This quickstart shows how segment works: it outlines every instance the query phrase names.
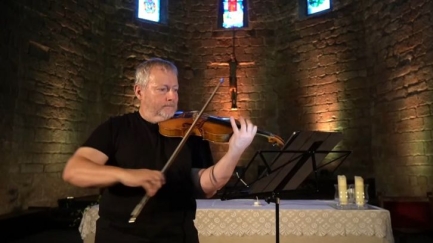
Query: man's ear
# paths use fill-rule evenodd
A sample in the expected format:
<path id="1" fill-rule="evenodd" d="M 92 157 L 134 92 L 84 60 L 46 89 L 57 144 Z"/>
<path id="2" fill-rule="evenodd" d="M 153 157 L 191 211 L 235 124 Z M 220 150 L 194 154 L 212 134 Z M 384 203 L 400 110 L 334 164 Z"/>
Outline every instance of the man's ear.
<path id="1" fill-rule="evenodd" d="M 140 99 L 141 101 L 143 89 L 141 85 L 136 85 L 134 87 L 134 91 L 135 95 L 139 101 Z"/>

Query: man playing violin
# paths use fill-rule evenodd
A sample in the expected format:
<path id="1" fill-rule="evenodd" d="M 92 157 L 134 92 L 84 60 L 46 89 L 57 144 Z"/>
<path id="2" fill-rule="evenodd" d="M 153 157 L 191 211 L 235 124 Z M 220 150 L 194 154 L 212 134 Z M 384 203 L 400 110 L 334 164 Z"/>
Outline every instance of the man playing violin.
<path id="1" fill-rule="evenodd" d="M 211 197 L 228 182 L 242 154 L 252 141 L 258 129 L 247 119 L 239 117 L 240 129 L 236 124 L 234 118 L 230 117 L 233 133 L 230 139 L 228 151 L 217 163 L 213 163 L 208 142 L 199 137 L 189 137 L 185 145 L 165 173 L 160 172 L 170 156 L 176 148 L 182 138 L 166 138 L 158 132 L 158 123 L 170 119 L 175 113 L 177 109 L 179 86 L 177 76 L 177 68 L 171 62 L 157 58 L 153 58 L 137 66 L 134 93 L 140 103 L 138 111 L 111 118 L 98 126 L 68 161 L 63 172 L 63 179 L 73 185 L 80 187 L 99 187 L 104 188 L 99 205 L 99 218 L 96 225 L 95 243 L 124 242 L 172 242 L 178 243 L 183 242 L 194 243 L 198 242 L 198 234 L 193 222 L 196 209 L 196 197 Z M 151 197 L 133 224 L 128 222 L 131 212 L 145 194 Z"/>

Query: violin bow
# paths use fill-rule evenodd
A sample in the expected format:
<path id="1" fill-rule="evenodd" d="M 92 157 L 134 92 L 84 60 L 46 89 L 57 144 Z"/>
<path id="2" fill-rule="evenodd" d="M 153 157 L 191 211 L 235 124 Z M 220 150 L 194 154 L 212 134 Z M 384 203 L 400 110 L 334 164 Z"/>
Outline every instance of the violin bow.
<path id="1" fill-rule="evenodd" d="M 180 151 L 183 147 L 191 133 L 194 127 L 200 118 L 214 96 L 220 85 L 223 83 L 224 79 L 222 78 L 221 77 L 220 81 L 215 88 L 213 92 L 201 110 L 196 117 L 192 124 L 189 128 L 179 144 L 161 171 L 163 174 L 167 170 L 177 156 Z M 129 221 L 129 223 L 134 223 L 144 207 L 150 198 L 146 193 L 143 198 L 141 200 L 136 206 L 132 212 Z"/>

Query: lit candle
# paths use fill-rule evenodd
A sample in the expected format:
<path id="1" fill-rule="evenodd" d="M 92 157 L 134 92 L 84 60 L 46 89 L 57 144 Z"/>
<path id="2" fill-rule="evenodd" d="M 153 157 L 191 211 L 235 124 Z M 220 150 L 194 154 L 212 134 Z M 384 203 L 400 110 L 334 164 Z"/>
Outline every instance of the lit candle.
<path id="1" fill-rule="evenodd" d="M 346 177 L 343 175 L 339 175 L 338 178 L 338 186 L 339 196 L 340 204 L 343 205 L 347 205 L 348 201 L 347 194 L 347 186 Z"/>
<path id="2" fill-rule="evenodd" d="M 365 202 L 364 197 L 364 183 L 363 178 L 359 176 L 355 176 L 354 178 L 355 180 L 355 194 L 356 204 L 359 206 L 364 206 Z"/>

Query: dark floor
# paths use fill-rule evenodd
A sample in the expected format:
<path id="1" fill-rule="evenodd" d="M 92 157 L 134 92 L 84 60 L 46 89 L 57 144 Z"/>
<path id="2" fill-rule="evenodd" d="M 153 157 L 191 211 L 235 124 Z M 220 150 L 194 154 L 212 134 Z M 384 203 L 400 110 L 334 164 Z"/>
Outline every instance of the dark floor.
<path id="1" fill-rule="evenodd" d="M 9 243 L 83 243 L 79 233 L 77 229 L 56 229 L 54 230 L 49 230 L 28 236 L 19 240 L 11 241 Z M 395 243 L 432 243 L 433 239 L 431 236 L 423 235 L 415 235 L 407 237 L 405 240 L 400 240 L 399 236 L 395 236 Z"/>
<path id="2" fill-rule="evenodd" d="M 393 238 L 395 238 L 395 243 L 433 243 L 433 239 L 432 236 L 421 234 L 412 234 L 414 235 L 406 236 L 401 236 L 397 235 Z"/>
<path id="3" fill-rule="evenodd" d="M 52 230 L 48 230 L 28 236 L 24 238 L 18 240 L 10 241 L 10 243 L 81 243 L 83 242 L 78 231 L 78 229 L 54 229 Z"/>

